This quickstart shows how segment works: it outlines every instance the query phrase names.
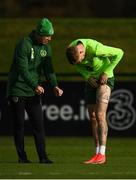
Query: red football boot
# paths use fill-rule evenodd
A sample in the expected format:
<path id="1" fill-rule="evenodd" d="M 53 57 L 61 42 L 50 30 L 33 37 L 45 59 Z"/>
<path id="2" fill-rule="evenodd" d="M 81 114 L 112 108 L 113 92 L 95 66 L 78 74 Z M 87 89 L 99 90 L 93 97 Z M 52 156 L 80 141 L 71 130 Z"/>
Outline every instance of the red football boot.
<path id="1" fill-rule="evenodd" d="M 98 154 L 96 154 L 92 157 L 90 157 L 92 158 L 88 160 L 83 162 L 85 164 L 94 164 L 94 163 L 97 158 Z"/>
<path id="2" fill-rule="evenodd" d="M 95 160 L 94 159 L 94 164 L 102 164 L 106 163 L 106 156 L 99 153 L 98 154 Z"/>

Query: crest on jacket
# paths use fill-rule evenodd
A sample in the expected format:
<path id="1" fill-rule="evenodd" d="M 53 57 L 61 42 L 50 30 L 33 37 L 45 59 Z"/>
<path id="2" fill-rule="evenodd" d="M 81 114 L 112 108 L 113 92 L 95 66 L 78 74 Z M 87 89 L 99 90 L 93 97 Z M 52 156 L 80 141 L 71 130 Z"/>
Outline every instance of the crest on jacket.
<path id="1" fill-rule="evenodd" d="M 39 51 L 41 52 L 40 53 L 41 57 L 45 57 L 47 55 L 47 51 L 43 49 Z"/>

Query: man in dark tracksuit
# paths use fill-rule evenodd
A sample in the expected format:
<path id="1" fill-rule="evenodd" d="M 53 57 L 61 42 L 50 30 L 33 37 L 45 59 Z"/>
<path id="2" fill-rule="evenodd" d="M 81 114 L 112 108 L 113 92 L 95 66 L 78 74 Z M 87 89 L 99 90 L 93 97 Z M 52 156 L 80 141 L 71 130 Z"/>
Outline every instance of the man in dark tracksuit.
<path id="1" fill-rule="evenodd" d="M 13 62 L 10 69 L 9 76 L 7 91 L 8 97 L 8 102 L 11 112 L 12 118 L 14 121 L 14 139 L 17 152 L 19 160 L 17 161 L 20 163 L 28 163 L 30 162 L 27 157 L 24 146 L 24 119 L 25 109 L 27 113 L 32 126 L 33 132 L 36 148 L 39 158 L 39 163 L 52 163 L 52 161 L 48 159 L 46 152 L 45 145 L 45 139 L 43 118 L 41 101 L 40 96 L 44 93 L 44 89 L 41 84 L 41 78 L 43 73 L 50 84 L 56 96 L 61 96 L 64 92 L 58 86 L 55 74 L 53 69 L 51 57 L 51 48 L 49 44 L 48 44 L 51 39 L 52 35 L 54 34 L 54 30 L 51 22 L 46 18 L 44 18 L 39 21 L 37 25 L 36 30 L 33 30 L 29 36 L 22 38 L 16 46 L 13 59 Z"/>

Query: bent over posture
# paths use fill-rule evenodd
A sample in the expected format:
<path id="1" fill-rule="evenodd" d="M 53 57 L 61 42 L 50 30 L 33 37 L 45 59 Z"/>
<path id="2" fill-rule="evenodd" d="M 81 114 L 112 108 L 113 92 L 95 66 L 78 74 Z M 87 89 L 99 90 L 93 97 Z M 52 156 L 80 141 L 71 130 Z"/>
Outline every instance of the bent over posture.
<path id="1" fill-rule="evenodd" d="M 103 44 L 92 39 L 78 39 L 69 44 L 66 50 L 66 55 L 68 60 L 70 64 L 74 65 L 77 71 L 85 78 L 86 82 L 85 94 L 85 98 L 87 105 L 90 119 L 92 127 L 92 131 L 96 148 L 95 153 L 90 159 L 84 162 L 86 164 L 102 164 L 106 162 L 106 156 L 105 154 L 107 138 L 108 131 L 108 127 L 106 119 L 106 114 L 111 92 L 113 88 L 114 84 L 114 76 L 113 71 L 114 69 L 121 59 L 123 55 L 123 51 L 121 49 L 108 46 L 104 45 Z"/>
<path id="2" fill-rule="evenodd" d="M 18 156 L 18 162 L 21 163 L 30 163 L 30 162 L 25 151 L 24 142 L 24 119 L 25 109 L 27 113 L 32 126 L 35 143 L 40 163 L 53 163 L 47 156 L 45 144 L 44 126 L 43 119 L 41 100 L 41 96 L 45 90 L 41 83 L 43 74 L 47 80 L 50 84 L 56 96 L 60 96 L 64 93 L 58 86 L 55 73 L 54 72 L 52 64 L 51 49 L 49 43 L 51 40 L 53 33 L 54 35 L 54 30 L 51 22 L 46 18 L 42 18 L 38 23 L 36 29 L 31 32 L 28 36 L 21 39 L 16 46 L 12 63 L 9 74 L 8 86 L 7 90 L 8 102 L 11 112 L 11 115 L 14 122 L 14 140 Z"/>

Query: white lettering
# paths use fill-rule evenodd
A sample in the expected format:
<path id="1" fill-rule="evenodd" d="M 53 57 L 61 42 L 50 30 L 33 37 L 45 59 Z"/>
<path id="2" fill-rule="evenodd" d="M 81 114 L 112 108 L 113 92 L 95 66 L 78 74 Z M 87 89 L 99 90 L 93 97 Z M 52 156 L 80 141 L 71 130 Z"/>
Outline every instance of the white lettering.
<path id="1" fill-rule="evenodd" d="M 62 108 L 60 110 L 60 118 L 64 120 L 64 121 L 68 121 L 72 119 L 73 111 L 72 107 L 68 105 L 66 105 L 62 106 Z"/>
<path id="2" fill-rule="evenodd" d="M 85 116 L 85 102 L 86 101 L 82 100 L 80 102 L 79 110 L 80 116 L 80 120 L 83 121 L 84 121 L 86 117 Z"/>
<path id="3" fill-rule="evenodd" d="M 56 105 L 50 105 L 46 110 L 46 115 L 49 120 L 54 121 L 56 121 L 59 117 L 59 112 L 60 114 L 59 109 Z"/>
<path id="4" fill-rule="evenodd" d="M 58 121 L 56 120 L 60 119 L 64 121 L 72 121 L 70 120 L 77 121 L 86 121 L 84 120 L 89 119 L 87 108 L 85 106 L 85 101 L 83 100 L 82 99 L 79 103 L 79 113 L 77 114 L 76 115 L 72 106 L 67 104 L 62 105 L 60 108 L 56 105 L 53 104 L 49 105 L 45 105 L 45 103 L 42 107 L 42 110 L 45 118 L 46 118 L 50 121 Z M 26 111 L 25 112 L 25 120 L 28 120 L 28 115 Z"/>

